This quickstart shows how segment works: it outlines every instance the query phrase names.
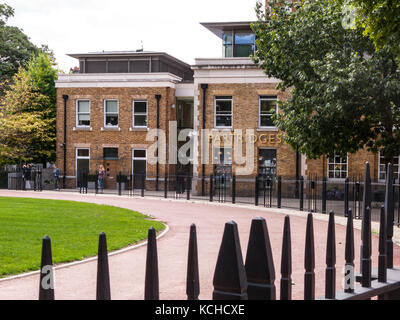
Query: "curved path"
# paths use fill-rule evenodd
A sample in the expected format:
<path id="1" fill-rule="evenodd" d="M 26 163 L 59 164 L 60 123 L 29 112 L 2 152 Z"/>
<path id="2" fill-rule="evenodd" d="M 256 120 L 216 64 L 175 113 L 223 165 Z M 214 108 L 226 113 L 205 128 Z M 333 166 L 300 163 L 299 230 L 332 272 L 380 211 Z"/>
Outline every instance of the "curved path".
<path id="1" fill-rule="evenodd" d="M 206 300 L 212 298 L 212 280 L 225 223 L 232 220 L 238 223 L 242 250 L 245 257 L 252 218 L 261 216 L 267 219 L 276 270 L 276 283 L 278 298 L 279 293 L 280 265 L 284 214 L 291 213 L 293 265 L 293 299 L 303 299 L 304 249 L 306 222 L 305 213 L 298 213 L 287 210 L 268 209 L 242 206 L 235 206 L 156 199 L 133 198 L 103 195 L 99 196 L 70 193 L 54 193 L 48 192 L 38 193 L 28 192 L 0 191 L 0 196 L 11 196 L 80 201 L 117 206 L 137 211 L 152 216 L 168 225 L 170 229 L 168 233 L 158 241 L 159 272 L 160 284 L 160 298 L 166 300 L 186 299 L 186 272 L 189 229 L 192 223 L 197 224 L 201 294 L 199 299 Z M 135 249 L 109 257 L 112 299 L 120 300 L 143 300 L 146 256 L 146 245 Z M 96 278 L 97 260 L 91 261 L 55 270 L 55 291 L 56 299 L 67 300 L 73 299 L 92 300 L 96 295 Z M 0 281 L 0 299 L 34 300 L 38 298 L 39 274 L 35 273 L 21 278 Z M 325 253 L 327 229 L 326 215 L 315 215 L 314 225 L 316 260 L 316 297 L 324 296 L 325 260 Z M 342 273 L 344 261 L 345 227 L 338 224 L 336 230 L 337 252 L 337 289 L 341 291 Z M 360 231 L 355 229 L 356 247 L 356 266 L 359 266 Z M 373 235 L 373 264 L 377 265 L 378 238 Z M 399 265 L 400 249 L 395 247 L 395 263 Z"/>

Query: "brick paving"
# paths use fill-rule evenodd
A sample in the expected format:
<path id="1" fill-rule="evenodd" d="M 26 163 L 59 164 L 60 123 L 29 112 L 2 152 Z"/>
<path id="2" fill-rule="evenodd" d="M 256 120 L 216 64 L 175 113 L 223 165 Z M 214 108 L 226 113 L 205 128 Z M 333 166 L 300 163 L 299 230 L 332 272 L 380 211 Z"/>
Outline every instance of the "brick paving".
<path id="1" fill-rule="evenodd" d="M 0 196 L 30 197 L 35 198 L 69 200 L 111 205 L 138 211 L 151 216 L 167 224 L 171 230 L 158 241 L 160 284 L 160 298 L 174 300 L 186 298 L 185 293 L 186 264 L 190 224 L 195 223 L 198 229 L 199 262 L 201 287 L 200 299 L 207 300 L 212 297 L 212 280 L 225 222 L 233 220 L 238 223 L 243 256 L 245 257 L 252 218 L 260 216 L 266 218 L 269 230 L 277 278 L 276 282 L 278 297 L 279 292 L 280 264 L 284 215 L 291 214 L 293 265 L 293 299 L 302 299 L 304 270 L 304 249 L 306 222 L 306 214 L 292 210 L 257 208 L 253 206 L 212 204 L 205 202 L 192 202 L 144 198 L 132 198 L 109 195 L 82 195 L 74 193 L 61 193 L 45 192 L 41 193 L 8 191 L 2 189 Z M 142 247 L 112 256 L 109 258 L 112 298 L 120 300 L 143 300 L 146 253 L 146 246 Z M 97 261 L 92 259 L 92 261 L 71 266 L 58 268 L 55 273 L 55 289 L 56 299 L 67 300 L 95 300 Z M 0 299 L 34 300 L 38 298 L 39 274 L 35 273 L 21 278 L 0 281 Z M 314 224 L 316 259 L 316 297 L 324 296 L 326 232 L 327 234 L 327 216 L 315 214 Z M 341 291 L 344 260 L 345 230 L 345 220 L 338 217 L 336 231 L 337 253 L 337 288 Z M 372 239 L 373 265 L 377 266 L 378 239 L 375 234 Z M 359 266 L 360 231 L 355 229 L 356 245 L 356 266 Z M 400 265 L 400 250 L 395 246 L 395 265 Z M 395 227 L 395 238 L 399 239 L 398 228 Z M 360 228 L 360 223 L 355 220 L 355 228 Z M 373 223 L 372 229 L 377 231 L 377 225 Z"/>

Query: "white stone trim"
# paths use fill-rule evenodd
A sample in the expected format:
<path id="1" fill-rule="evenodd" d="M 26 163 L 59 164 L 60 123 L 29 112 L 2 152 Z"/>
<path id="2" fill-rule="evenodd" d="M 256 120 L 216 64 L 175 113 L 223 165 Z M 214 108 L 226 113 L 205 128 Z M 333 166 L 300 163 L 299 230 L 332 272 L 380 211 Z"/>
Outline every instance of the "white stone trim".
<path id="1" fill-rule="evenodd" d="M 258 69 L 202 69 L 200 70 L 195 70 L 194 75 L 195 83 L 223 84 L 238 83 L 236 84 L 247 83 L 269 83 L 278 84 L 280 81 L 274 78 L 268 78 L 262 70 Z"/>
<path id="2" fill-rule="evenodd" d="M 92 87 L 96 88 L 107 87 L 168 87 L 175 88 L 177 83 L 181 82 L 182 78 L 170 73 L 135 73 L 129 74 L 125 73 L 121 74 L 115 73 L 106 73 L 96 74 L 89 74 L 59 74 L 56 83 L 56 88 L 85 88 Z"/>
<path id="3" fill-rule="evenodd" d="M 195 86 L 194 83 L 179 83 L 177 84 L 176 85 L 176 92 L 175 94 L 177 98 L 190 97 L 194 97 Z"/>

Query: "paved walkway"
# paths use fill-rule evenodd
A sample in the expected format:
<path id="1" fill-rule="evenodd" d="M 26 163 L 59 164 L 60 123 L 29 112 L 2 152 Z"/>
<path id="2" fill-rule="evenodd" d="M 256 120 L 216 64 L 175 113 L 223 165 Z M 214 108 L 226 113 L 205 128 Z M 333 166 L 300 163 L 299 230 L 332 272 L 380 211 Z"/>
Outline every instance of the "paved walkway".
<path id="1" fill-rule="evenodd" d="M 243 256 L 245 257 L 252 218 L 260 216 L 266 218 L 269 230 L 277 275 L 276 286 L 279 295 L 280 264 L 284 215 L 291 214 L 293 265 L 293 298 L 302 299 L 304 271 L 304 249 L 306 222 L 306 213 L 287 210 L 257 208 L 253 206 L 225 205 L 156 199 L 133 198 L 103 195 L 98 196 L 47 192 L 42 193 L 6 191 L 0 191 L 0 196 L 10 196 L 81 201 L 93 203 L 112 205 L 138 211 L 152 216 L 168 225 L 170 229 L 168 233 L 158 241 L 160 288 L 160 299 L 186 299 L 185 292 L 186 264 L 188 246 L 189 228 L 192 223 L 196 223 L 198 230 L 198 237 L 201 290 L 200 299 L 206 300 L 212 298 L 212 280 L 225 223 L 232 220 L 238 223 Z M 112 256 L 109 258 L 112 298 L 122 300 L 143 300 L 146 253 L 146 246 L 136 249 Z M 81 299 L 88 300 L 95 299 L 97 260 L 58 269 L 55 273 L 55 289 L 56 299 L 68 300 L 73 299 Z M 37 299 L 38 293 L 39 275 L 37 273 L 24 277 L 0 282 L 0 299 Z M 327 230 L 327 216 L 316 214 L 314 223 L 315 233 L 317 296 L 324 296 L 326 234 Z M 344 219 L 338 217 L 336 230 L 337 252 L 337 288 L 341 291 L 342 281 L 341 273 L 344 265 L 344 256 L 345 234 Z M 378 238 L 373 236 L 373 264 L 377 266 Z M 359 266 L 360 231 L 356 229 L 356 266 Z M 395 247 L 396 266 L 400 264 L 400 249 Z M 355 227 L 359 229 L 360 224 L 356 220 Z M 373 225 L 373 229 L 377 230 L 377 225 Z M 396 237 L 398 232 L 396 227 Z"/>

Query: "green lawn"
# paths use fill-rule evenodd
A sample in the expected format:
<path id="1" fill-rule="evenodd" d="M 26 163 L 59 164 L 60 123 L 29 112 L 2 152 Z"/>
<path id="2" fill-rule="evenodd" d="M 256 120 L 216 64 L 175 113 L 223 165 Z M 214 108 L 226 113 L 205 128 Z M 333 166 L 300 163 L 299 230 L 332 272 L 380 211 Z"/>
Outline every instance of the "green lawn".
<path id="1" fill-rule="evenodd" d="M 53 263 L 71 262 L 97 255 L 99 232 L 106 232 L 109 251 L 116 250 L 146 239 L 148 230 L 152 226 L 158 231 L 165 229 L 164 224 L 151 220 L 142 214 L 125 209 L 107 206 L 67 201 L 46 200 L 17 198 L 6 198 L 0 197 L 0 277 L 17 274 L 40 269 L 42 238 L 47 234 L 51 239 L 52 243 Z"/>

